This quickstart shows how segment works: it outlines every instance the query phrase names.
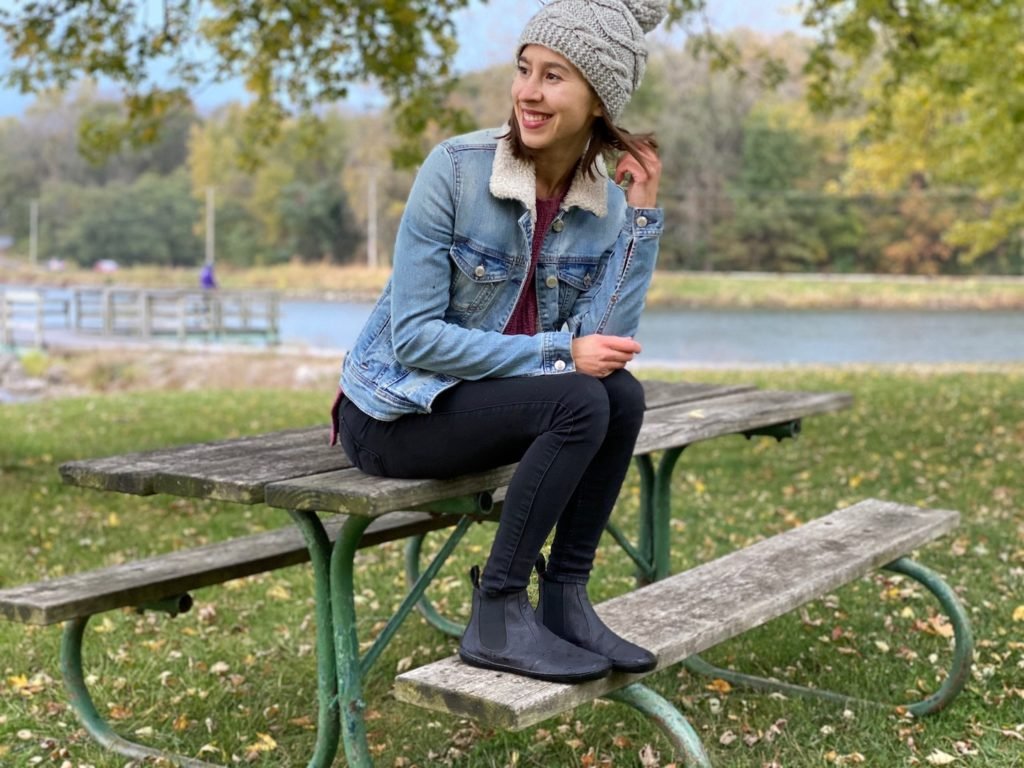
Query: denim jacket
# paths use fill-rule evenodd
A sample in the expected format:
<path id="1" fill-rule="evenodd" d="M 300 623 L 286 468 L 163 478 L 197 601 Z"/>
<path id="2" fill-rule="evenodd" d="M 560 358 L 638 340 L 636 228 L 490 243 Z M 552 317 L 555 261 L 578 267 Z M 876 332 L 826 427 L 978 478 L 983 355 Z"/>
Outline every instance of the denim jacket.
<path id="1" fill-rule="evenodd" d="M 626 205 L 624 192 L 610 180 L 602 162 L 596 182 L 579 170 L 542 245 L 534 285 L 526 286 L 536 214 L 536 181 L 533 163 L 515 159 L 508 141 L 498 138 L 503 128 L 462 135 L 439 144 L 428 156 L 416 177 L 401 221 L 394 251 L 393 274 L 353 347 L 344 360 L 341 383 L 347 397 L 366 414 L 385 422 L 409 413 L 429 413 L 435 397 L 461 380 L 557 374 L 575 371 L 571 350 L 572 338 L 595 333 L 634 336 L 655 264 L 662 227 L 662 209 L 634 209 Z M 537 292 L 539 330 L 535 336 L 502 334 L 524 288 Z"/>

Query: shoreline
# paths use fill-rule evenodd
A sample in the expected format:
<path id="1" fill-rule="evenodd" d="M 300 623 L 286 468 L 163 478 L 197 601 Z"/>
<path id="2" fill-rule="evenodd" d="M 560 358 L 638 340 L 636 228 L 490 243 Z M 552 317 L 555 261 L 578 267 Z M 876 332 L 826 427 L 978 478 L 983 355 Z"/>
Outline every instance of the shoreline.
<path id="1" fill-rule="evenodd" d="M 655 271 L 647 299 L 648 308 L 658 310 L 802 310 L 949 311 L 1024 311 L 1024 275 L 937 276 L 872 274 Z M 222 291 L 275 291 L 286 301 L 347 302 L 370 303 L 376 301 L 391 272 L 387 269 L 327 265 L 282 264 L 272 267 L 237 269 L 226 266 L 219 268 L 218 276 Z M 158 285 L 167 288 L 198 289 L 197 269 L 138 267 L 125 268 L 108 275 L 80 269 L 50 271 L 7 258 L 2 260 L 5 284 L 63 291 L 77 286 L 100 287 L 142 287 Z"/>
<path id="2" fill-rule="evenodd" d="M 283 389 L 308 391 L 322 397 L 326 414 L 337 385 L 343 351 L 300 347 L 281 347 L 269 350 L 225 345 L 204 348 L 125 344 L 84 347 L 57 347 L 19 357 L 9 353 L 0 353 L 0 406 L 57 398 L 98 396 L 118 392 L 165 390 L 181 391 L 259 389 Z M 819 371 L 874 371 L 886 374 L 926 376 L 971 373 L 1024 373 L 1024 362 L 964 363 L 695 363 L 651 360 L 629 364 L 629 369 L 642 374 L 660 371 L 705 373 L 731 371 L 751 374 L 768 371 L 814 372 Z M 214 357 L 220 364 L 210 365 Z"/>

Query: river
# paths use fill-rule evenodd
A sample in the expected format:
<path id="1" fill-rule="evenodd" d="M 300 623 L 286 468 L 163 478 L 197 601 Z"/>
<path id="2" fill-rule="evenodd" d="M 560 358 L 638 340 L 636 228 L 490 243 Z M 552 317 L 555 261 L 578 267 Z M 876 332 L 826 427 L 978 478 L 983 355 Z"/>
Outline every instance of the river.
<path id="1" fill-rule="evenodd" d="M 648 365 L 660 364 L 702 366 L 785 364 L 897 363 L 977 363 L 1024 362 L 1024 311 L 949 311 L 801 310 L 651 310 L 644 314 L 637 338 L 645 348 L 638 361 Z M 283 301 L 281 305 L 281 342 L 320 348 L 346 349 L 352 345 L 372 306 L 368 303 L 312 301 Z"/>

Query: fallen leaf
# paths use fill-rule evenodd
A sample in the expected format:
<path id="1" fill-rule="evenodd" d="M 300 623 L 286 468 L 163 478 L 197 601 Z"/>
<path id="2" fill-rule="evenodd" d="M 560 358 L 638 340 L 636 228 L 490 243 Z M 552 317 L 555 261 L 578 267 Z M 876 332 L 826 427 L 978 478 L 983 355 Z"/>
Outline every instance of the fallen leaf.
<path id="1" fill-rule="evenodd" d="M 1017 606 L 1013 612 L 1012 617 L 1014 621 L 1020 621 L 1024 622 L 1024 604 Z"/>
<path id="2" fill-rule="evenodd" d="M 284 601 L 290 600 L 291 596 L 290 591 L 282 585 L 278 584 L 268 589 L 265 593 L 267 597 L 275 600 Z"/>
<path id="3" fill-rule="evenodd" d="M 940 750 L 935 750 L 924 759 L 931 765 L 948 765 L 954 763 L 958 759 L 954 756 Z"/>
<path id="4" fill-rule="evenodd" d="M 727 730 L 721 735 L 719 739 L 719 743 L 724 746 L 727 746 L 731 744 L 735 741 L 737 737 L 735 733 L 731 730 Z"/>
<path id="5" fill-rule="evenodd" d="M 660 754 L 654 750 L 650 744 L 646 744 L 639 752 L 639 756 L 642 768 L 659 768 L 660 762 Z"/>
<path id="6" fill-rule="evenodd" d="M 730 684 L 726 681 L 719 678 L 715 678 L 705 687 L 708 689 L 723 694 L 729 693 L 732 689 Z"/>
<path id="7" fill-rule="evenodd" d="M 272 751 L 277 748 L 277 743 L 269 734 L 257 733 L 257 741 L 246 747 L 247 759 L 252 759 L 260 753 Z"/>

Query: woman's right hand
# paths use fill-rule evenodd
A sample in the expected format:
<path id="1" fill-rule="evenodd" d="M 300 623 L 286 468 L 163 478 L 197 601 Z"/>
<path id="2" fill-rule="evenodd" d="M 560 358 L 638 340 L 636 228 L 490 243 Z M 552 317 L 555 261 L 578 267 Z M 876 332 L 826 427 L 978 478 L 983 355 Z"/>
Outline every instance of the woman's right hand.
<path id="1" fill-rule="evenodd" d="M 641 351 L 641 345 L 631 338 L 598 334 L 592 334 L 573 339 L 571 351 L 577 372 L 600 378 L 606 377 L 615 371 L 622 368 Z"/>

